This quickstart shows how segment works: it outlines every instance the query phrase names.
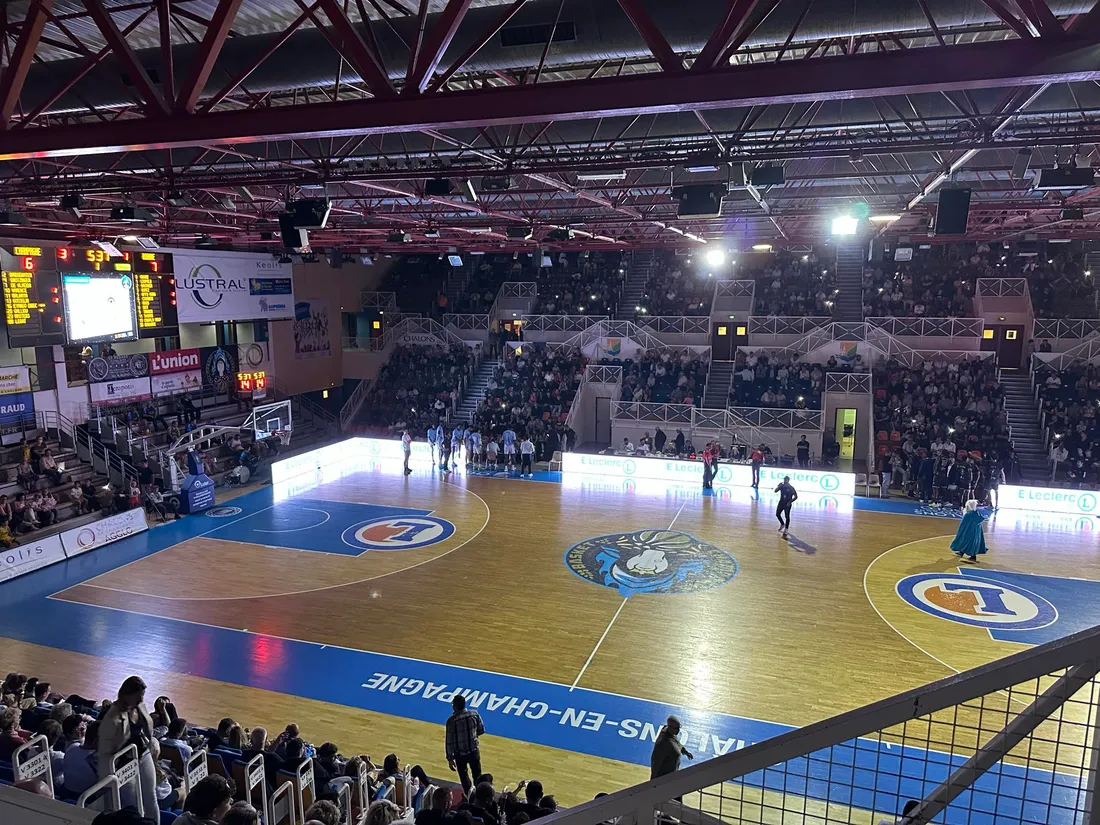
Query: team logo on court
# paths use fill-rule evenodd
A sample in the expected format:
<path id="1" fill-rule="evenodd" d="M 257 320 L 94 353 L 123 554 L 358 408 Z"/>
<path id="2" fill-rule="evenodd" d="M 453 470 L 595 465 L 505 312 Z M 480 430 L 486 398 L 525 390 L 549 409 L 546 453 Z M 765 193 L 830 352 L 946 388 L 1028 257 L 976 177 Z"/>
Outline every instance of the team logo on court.
<path id="1" fill-rule="evenodd" d="M 239 514 L 242 512 L 242 508 L 234 506 L 219 506 L 207 510 L 205 514 L 213 517 L 220 518 L 231 517 Z"/>
<path id="2" fill-rule="evenodd" d="M 443 519 L 429 516 L 392 516 L 373 519 L 353 525 L 344 530 L 341 539 L 349 546 L 366 550 L 397 551 L 421 548 L 442 542 L 451 537 L 455 531 L 455 525 Z"/>
<path id="3" fill-rule="evenodd" d="M 931 615 L 958 623 L 995 630 L 1033 630 L 1049 626 L 1058 620 L 1058 612 L 1050 602 L 1033 592 L 1016 586 L 981 578 L 947 574 L 920 574 L 904 578 L 896 584 L 896 593 L 908 604 Z"/>
<path id="4" fill-rule="evenodd" d="M 571 571 L 586 581 L 616 590 L 626 598 L 639 594 L 681 594 L 699 592 L 718 587 L 732 580 L 738 573 L 738 562 L 726 551 L 683 532 L 671 530 L 641 530 L 589 538 L 571 547 L 565 554 L 564 561 Z"/>

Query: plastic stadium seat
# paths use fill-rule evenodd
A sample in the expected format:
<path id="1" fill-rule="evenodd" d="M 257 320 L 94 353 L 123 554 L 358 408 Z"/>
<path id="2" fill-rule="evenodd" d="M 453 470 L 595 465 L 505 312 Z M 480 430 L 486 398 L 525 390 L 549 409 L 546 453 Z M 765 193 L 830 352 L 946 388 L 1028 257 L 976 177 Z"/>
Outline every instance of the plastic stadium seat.
<path id="1" fill-rule="evenodd" d="M 185 766 L 183 757 L 181 752 L 177 746 L 168 744 L 162 741 L 161 748 L 162 758 L 166 759 L 178 776 L 182 777 L 185 772 Z"/>
<path id="2" fill-rule="evenodd" d="M 222 776 L 226 778 L 232 778 L 230 773 L 227 769 L 223 760 L 219 752 L 208 752 L 207 757 L 208 770 L 210 774 L 214 774 Z"/>
<path id="3" fill-rule="evenodd" d="M 160 810 L 160 825 L 173 825 L 173 824 L 177 818 L 178 814 L 172 811 Z"/>

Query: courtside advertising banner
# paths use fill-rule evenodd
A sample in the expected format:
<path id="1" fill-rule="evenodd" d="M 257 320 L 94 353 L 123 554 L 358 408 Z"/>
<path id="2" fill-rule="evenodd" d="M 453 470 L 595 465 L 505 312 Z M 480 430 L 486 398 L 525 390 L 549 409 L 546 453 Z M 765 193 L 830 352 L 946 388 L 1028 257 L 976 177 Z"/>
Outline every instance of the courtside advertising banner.
<path id="1" fill-rule="evenodd" d="M 25 366 L 14 366 L 12 367 L 0 367 L 0 395 L 27 392 L 31 392 L 29 369 Z"/>
<path id="2" fill-rule="evenodd" d="M 43 538 L 35 542 L 23 544 L 9 549 L 0 549 L 0 582 L 5 581 L 64 560 L 65 556 L 60 537 L 55 535 Z"/>
<path id="3" fill-rule="evenodd" d="M 89 524 L 63 532 L 60 537 L 65 556 L 70 558 L 144 531 L 148 529 L 144 509 L 139 507 L 119 513 Z"/>
<path id="4" fill-rule="evenodd" d="M 566 474 L 575 473 L 623 479 L 631 478 L 652 479 L 679 484 L 701 485 L 703 474 L 702 462 L 653 457 L 565 453 L 563 457 L 563 470 Z M 760 467 L 760 489 L 774 489 L 786 475 L 790 477 L 792 485 L 801 493 L 827 494 L 834 496 L 855 496 L 855 475 L 848 473 L 769 467 Z M 713 486 L 752 487 L 751 465 L 719 463 Z"/>
<path id="5" fill-rule="evenodd" d="M 292 264 L 279 262 L 270 255 L 241 253 L 202 253 L 179 251 L 174 253 L 178 316 L 180 323 L 262 319 L 267 320 L 293 318 L 295 304 L 292 285 Z"/>
<path id="6" fill-rule="evenodd" d="M 198 390 L 202 385 L 202 357 L 198 348 L 165 351 L 149 354 L 149 369 L 151 377 L 151 390 L 154 397 Z"/>
<path id="7" fill-rule="evenodd" d="M 101 383 L 93 383 L 89 385 L 92 405 L 104 405 L 119 404 L 133 401 L 149 399 L 152 394 L 150 377 L 144 377 L 109 381 Z"/>
<path id="8" fill-rule="evenodd" d="M 1100 516 L 1099 494 L 1093 491 L 1020 486 L 1000 484 L 997 501 L 999 509 L 1046 512 L 1074 516 Z"/>

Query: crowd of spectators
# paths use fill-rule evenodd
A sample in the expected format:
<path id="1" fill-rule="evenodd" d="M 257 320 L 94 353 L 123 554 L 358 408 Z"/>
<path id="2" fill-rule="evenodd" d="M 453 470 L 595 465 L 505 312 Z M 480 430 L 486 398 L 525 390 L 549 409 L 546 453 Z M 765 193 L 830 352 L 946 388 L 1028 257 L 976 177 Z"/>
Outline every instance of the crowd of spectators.
<path id="1" fill-rule="evenodd" d="M 836 292 L 834 268 L 811 251 L 804 255 L 782 252 L 766 255 L 754 260 L 754 256 L 740 263 L 742 268 L 737 277 L 755 280 L 754 315 L 779 317 L 780 316 L 822 317 L 831 315 Z"/>
<path id="2" fill-rule="evenodd" d="M 802 363 L 796 358 L 769 355 L 762 351 L 748 353 L 738 352 L 735 361 L 733 381 L 729 401 L 730 406 L 763 407 L 782 409 L 820 409 L 826 372 L 849 372 L 864 371 L 862 357 L 857 355 L 846 361 L 831 355 L 826 363 Z"/>
<path id="3" fill-rule="evenodd" d="M 519 348 L 509 350 L 489 381 L 485 396 L 479 403 L 474 413 L 472 423 L 486 441 L 500 437 L 505 431 L 510 430 L 520 437 L 528 435 L 536 447 L 535 461 L 547 460 L 569 435 L 565 422 L 583 375 L 586 360 L 578 348 L 568 352 L 555 351 L 544 346 L 527 344 Z"/>
<path id="4" fill-rule="evenodd" d="M 1034 257 L 1021 267 L 1020 275 L 1028 280 L 1033 310 L 1038 318 L 1064 318 L 1077 319 L 1098 317 L 1098 300 L 1096 279 L 1087 268 L 1079 255 L 1068 252 L 1047 258 Z"/>
<path id="5" fill-rule="evenodd" d="M 648 277 L 640 303 L 634 310 L 635 316 L 700 316 L 710 314 L 715 286 L 714 280 L 701 266 L 701 261 L 677 257 L 669 252 L 654 252 L 653 266 Z"/>
<path id="6" fill-rule="evenodd" d="M 700 406 L 704 394 L 709 362 L 707 358 L 687 349 L 677 353 L 667 350 L 649 350 L 636 360 L 606 361 L 600 362 L 623 367 L 623 379 L 620 400 L 630 402 L 667 403 Z"/>
<path id="7" fill-rule="evenodd" d="M 1100 446 L 1100 425 L 1097 420 L 1097 410 L 1100 403 L 1100 370 L 1095 365 L 1078 362 L 1061 371 L 1049 371 L 1039 374 L 1038 381 L 1045 434 L 1050 444 L 1051 481 L 1067 482 L 1078 487 L 1087 485 L 1094 488 L 1100 484 Z"/>
<path id="8" fill-rule="evenodd" d="M 920 369 L 910 369 L 892 359 L 874 370 L 876 440 L 884 491 L 889 489 L 892 480 L 902 485 L 915 498 L 936 503 L 962 505 L 983 480 L 986 486 L 1015 474 L 1015 459 L 1008 433 L 1003 390 L 998 380 L 996 363 L 991 359 L 974 358 L 960 362 L 926 361 Z"/>
<path id="9" fill-rule="evenodd" d="M 557 266 L 539 271 L 537 280 L 538 300 L 532 314 L 559 315 L 585 314 L 614 316 L 618 306 L 619 299 L 628 266 L 619 253 L 585 253 L 559 254 Z"/>
<path id="10" fill-rule="evenodd" d="M 464 345 L 456 344 L 449 347 L 397 346 L 368 393 L 360 420 L 373 430 L 393 434 L 408 429 L 414 437 L 423 437 L 431 426 L 449 421 L 461 398 L 465 382 L 475 367 L 472 352 Z"/>
<path id="11" fill-rule="evenodd" d="M 487 313 L 494 302 L 502 284 L 511 281 L 523 281 L 532 282 L 538 280 L 540 260 L 528 254 L 517 254 L 513 255 L 487 255 L 473 258 L 472 272 L 461 295 L 454 301 L 446 305 L 446 310 L 451 313 Z"/>
<path id="12" fill-rule="evenodd" d="M 865 317 L 946 318 L 972 317 L 972 301 L 978 277 L 986 277 L 986 259 L 977 253 L 969 255 L 955 253 L 952 247 L 945 247 L 916 257 L 912 262 L 882 264 L 865 267 L 863 281 L 863 311 Z"/>
<path id="13" fill-rule="evenodd" d="M 501 813 L 507 805 L 513 823 L 553 812 L 558 806 L 537 781 L 525 782 L 513 792 L 496 793 L 491 775 L 475 773 L 469 800 L 461 788 L 433 783 L 419 766 L 403 767 L 397 753 L 390 753 L 377 765 L 366 755 L 344 755 L 334 742 L 313 745 L 300 725 L 290 722 L 274 738 L 261 726 L 246 727 L 232 718 L 223 718 L 212 728 L 199 726 L 182 717 L 169 696 L 156 697 L 151 711 L 146 707 L 146 684 L 136 675 L 124 680 L 115 698 L 98 701 L 75 694 L 65 695 L 44 680 L 10 672 L 0 687 L 0 781 L 13 782 L 12 760 L 16 750 L 40 734 L 47 741 L 54 798 L 71 802 L 111 772 L 112 757 L 129 744 L 137 744 L 140 792 L 131 783 L 121 787 L 122 804 L 133 806 L 139 816 L 180 825 L 256 825 L 260 815 L 245 799 L 245 789 L 232 780 L 236 767 L 262 757 L 268 794 L 287 781 L 293 782 L 301 765 L 310 763 L 316 788 L 301 821 L 338 825 L 342 820 L 339 797 L 343 785 L 349 786 L 355 815 L 364 814 L 366 825 L 388 825 L 399 820 L 418 825 L 443 825 L 444 817 L 455 825 L 494 824 L 502 820 L 477 817 L 476 806 Z M 209 774 L 187 790 L 183 776 L 188 760 L 200 749 L 205 749 Z M 42 777 L 14 783 L 17 788 L 49 797 L 50 787 Z M 372 800 L 365 812 L 358 808 L 360 778 L 366 775 L 365 799 Z M 523 807 L 533 803 L 534 813 Z"/>

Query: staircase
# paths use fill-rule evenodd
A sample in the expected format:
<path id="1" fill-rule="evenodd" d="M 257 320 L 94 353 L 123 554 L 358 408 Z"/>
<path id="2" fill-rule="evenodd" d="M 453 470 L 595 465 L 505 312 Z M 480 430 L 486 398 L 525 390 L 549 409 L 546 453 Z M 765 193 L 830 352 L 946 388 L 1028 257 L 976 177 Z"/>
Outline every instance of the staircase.
<path id="1" fill-rule="evenodd" d="M 651 274 L 658 264 L 652 250 L 640 250 L 633 253 L 633 259 L 630 264 L 616 313 L 616 320 L 625 320 L 632 321 L 636 314 L 635 307 L 640 305 L 645 293 L 645 288 Z"/>
<path id="2" fill-rule="evenodd" d="M 863 319 L 862 286 L 865 251 L 861 242 L 856 238 L 844 240 L 837 244 L 836 265 L 836 282 L 839 292 L 836 297 L 833 309 L 833 320 L 839 322 L 860 323 Z"/>
<path id="3" fill-rule="evenodd" d="M 482 363 L 472 379 L 462 400 L 455 414 L 455 422 L 470 422 L 480 402 L 484 399 L 489 381 L 497 367 L 501 366 L 502 362 L 486 359 Z"/>
<path id="4" fill-rule="evenodd" d="M 712 361 L 703 398 L 702 409 L 725 409 L 728 405 L 729 398 L 734 372 L 734 361 Z"/>
<path id="5" fill-rule="evenodd" d="M 1004 368 L 999 371 L 999 380 L 1005 392 L 1005 410 L 1011 432 L 1011 436 L 1024 481 L 1038 483 L 1046 481 L 1049 473 L 1036 404 L 1028 374 L 1022 370 Z"/>
<path id="6" fill-rule="evenodd" d="M 448 306 L 453 307 L 465 293 L 473 271 L 471 266 L 466 265 L 453 269 L 446 282 L 445 294 L 448 300 Z"/>

